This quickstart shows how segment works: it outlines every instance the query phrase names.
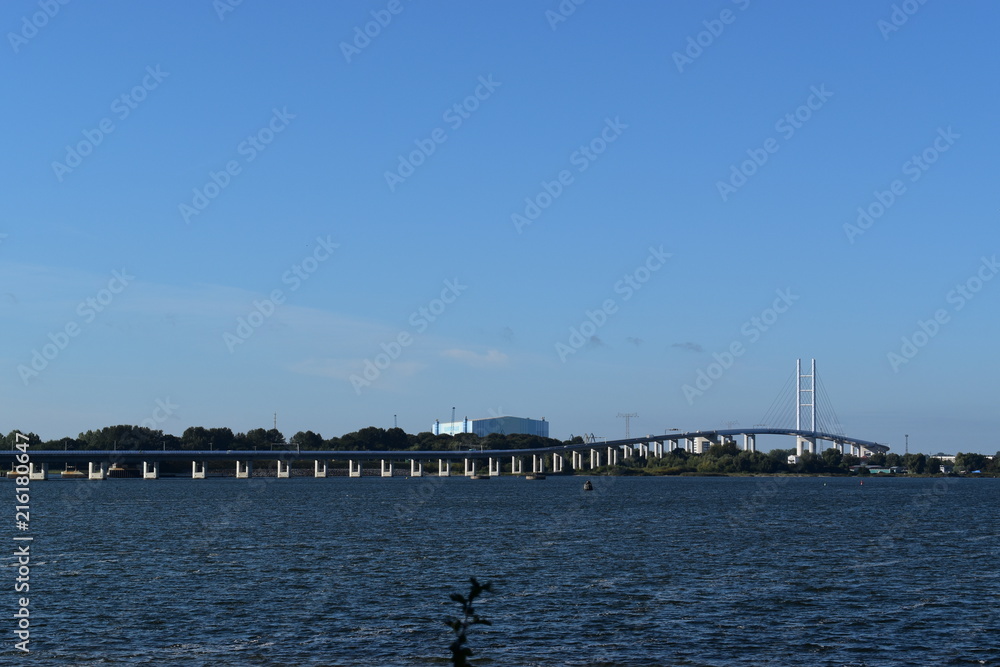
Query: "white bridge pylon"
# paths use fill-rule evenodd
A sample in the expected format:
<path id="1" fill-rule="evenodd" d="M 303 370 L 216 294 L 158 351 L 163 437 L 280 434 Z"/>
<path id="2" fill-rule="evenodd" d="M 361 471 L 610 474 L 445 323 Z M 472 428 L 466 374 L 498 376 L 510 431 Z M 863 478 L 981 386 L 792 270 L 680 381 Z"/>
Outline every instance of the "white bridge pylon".
<path id="1" fill-rule="evenodd" d="M 816 359 L 811 359 L 811 371 L 809 375 L 802 375 L 801 359 L 797 359 L 796 364 L 796 430 L 803 430 L 803 415 L 808 417 L 808 431 L 816 431 Z M 801 457 L 805 449 L 812 454 L 817 454 L 816 437 L 796 437 L 796 444 L 797 455 Z M 808 400 L 803 396 L 808 395 Z"/>

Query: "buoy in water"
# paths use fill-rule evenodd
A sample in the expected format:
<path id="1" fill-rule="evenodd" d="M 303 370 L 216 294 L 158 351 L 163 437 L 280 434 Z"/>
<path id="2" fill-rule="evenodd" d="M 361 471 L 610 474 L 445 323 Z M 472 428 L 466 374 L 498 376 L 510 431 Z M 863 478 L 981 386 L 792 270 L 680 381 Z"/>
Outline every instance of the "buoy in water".
<path id="1" fill-rule="evenodd" d="M 583 488 L 584 491 L 591 491 L 593 490 L 593 486 L 590 480 L 587 480 L 584 485 Z"/>

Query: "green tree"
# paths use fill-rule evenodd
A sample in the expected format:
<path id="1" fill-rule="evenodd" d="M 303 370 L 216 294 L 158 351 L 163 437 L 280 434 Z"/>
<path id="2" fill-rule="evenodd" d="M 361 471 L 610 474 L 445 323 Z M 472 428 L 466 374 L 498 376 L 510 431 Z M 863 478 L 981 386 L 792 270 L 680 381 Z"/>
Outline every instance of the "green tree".
<path id="1" fill-rule="evenodd" d="M 788 457 L 792 455 L 796 455 L 797 451 L 796 449 L 774 449 L 767 453 L 767 456 L 775 461 L 779 465 L 781 469 L 786 469 L 787 465 Z"/>
<path id="2" fill-rule="evenodd" d="M 922 453 L 916 453 L 914 454 L 906 454 L 903 458 L 903 464 L 907 469 L 908 472 L 914 474 L 923 474 L 927 467 L 927 457 Z"/>
<path id="3" fill-rule="evenodd" d="M 734 441 L 726 441 L 725 443 L 719 444 L 717 443 L 710 446 L 708 452 L 708 456 L 715 458 L 720 458 L 724 456 L 735 456 L 739 454 L 739 449 Z"/>
<path id="4" fill-rule="evenodd" d="M 122 433 L 117 443 L 117 449 L 140 450 L 144 450 L 159 449 L 163 434 L 162 430 L 156 430 L 140 426 L 131 426 L 129 430 Z"/>
<path id="5" fill-rule="evenodd" d="M 886 465 L 886 454 L 879 452 L 877 452 L 868 457 L 868 464 L 875 466 L 882 466 Z"/>
<path id="6" fill-rule="evenodd" d="M 323 448 L 324 442 L 322 436 L 309 430 L 304 432 L 300 431 L 293 435 L 290 441 L 290 444 L 301 450 L 319 450 Z"/>
<path id="7" fill-rule="evenodd" d="M 29 447 L 35 447 L 41 444 L 41 438 L 36 434 L 31 432 L 27 433 L 14 428 L 8 435 L 4 437 L 4 449 L 13 449 L 18 442 L 22 444 L 27 443 Z M 19 439 L 17 437 L 18 434 L 28 437 L 26 442 L 23 437 Z"/>
<path id="8" fill-rule="evenodd" d="M 837 449 L 833 448 L 829 448 L 822 452 L 822 457 L 824 465 L 828 472 L 834 472 L 842 470 L 843 458 L 843 454 Z"/>
<path id="9" fill-rule="evenodd" d="M 790 468 L 795 472 L 805 474 L 814 474 L 824 472 L 825 468 L 824 458 L 820 455 L 804 452 L 801 456 L 798 463 Z"/>
<path id="10" fill-rule="evenodd" d="M 127 425 L 117 425 L 95 430 L 91 430 L 80 434 L 78 439 L 82 444 L 81 448 L 87 450 L 131 450 L 160 449 L 163 435 L 162 430 L 152 430 L 147 427 Z"/>
<path id="11" fill-rule="evenodd" d="M 210 448 L 221 450 L 227 450 L 234 449 L 234 445 L 235 437 L 231 429 L 227 427 L 209 428 Z"/>
<path id="12" fill-rule="evenodd" d="M 378 427 L 370 426 L 353 433 L 345 434 L 342 438 L 347 450 L 370 451 L 386 450 L 385 441 L 385 430 Z"/>
<path id="13" fill-rule="evenodd" d="M 268 432 L 262 428 L 248 430 L 244 436 L 247 444 L 247 449 L 259 449 L 263 450 L 270 449 L 273 444 L 273 440 L 268 440 Z"/>
<path id="14" fill-rule="evenodd" d="M 397 427 L 385 430 L 384 439 L 386 449 L 394 451 L 399 451 L 406 450 L 409 446 L 409 441 L 405 431 Z"/>
<path id="15" fill-rule="evenodd" d="M 977 470 L 982 470 L 985 465 L 987 460 L 985 456 L 977 453 L 965 453 L 959 452 L 956 456 L 955 462 L 956 468 L 969 472 Z"/>
<path id="16" fill-rule="evenodd" d="M 70 451 L 80 449 L 80 443 L 74 438 L 65 437 L 58 439 L 45 442 L 42 446 L 43 449 L 52 450 L 63 450 Z"/>
<path id="17" fill-rule="evenodd" d="M 187 450 L 196 450 L 200 451 L 209 450 L 212 444 L 210 432 L 204 427 L 197 426 L 185 429 L 181 436 L 181 448 Z"/>

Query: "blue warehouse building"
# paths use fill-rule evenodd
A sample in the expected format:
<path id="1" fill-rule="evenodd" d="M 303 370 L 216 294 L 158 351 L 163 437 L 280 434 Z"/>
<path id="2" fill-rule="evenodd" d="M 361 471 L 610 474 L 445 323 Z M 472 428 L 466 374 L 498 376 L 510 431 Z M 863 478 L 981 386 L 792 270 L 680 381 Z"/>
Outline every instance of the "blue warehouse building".
<path id="1" fill-rule="evenodd" d="M 549 438 L 549 423 L 543 418 L 539 420 L 507 416 L 472 420 L 466 418 L 460 421 L 442 423 L 439 419 L 432 425 L 432 433 L 436 435 L 454 435 L 462 433 L 473 433 L 482 438 L 492 433 L 505 434 L 525 434 Z"/>

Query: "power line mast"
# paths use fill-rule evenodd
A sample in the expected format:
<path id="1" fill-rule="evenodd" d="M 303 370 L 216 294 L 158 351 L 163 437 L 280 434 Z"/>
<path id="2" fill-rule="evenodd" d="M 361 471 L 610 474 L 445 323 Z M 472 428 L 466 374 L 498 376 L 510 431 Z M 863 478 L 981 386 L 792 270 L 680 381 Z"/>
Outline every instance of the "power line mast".
<path id="1" fill-rule="evenodd" d="M 638 416 L 638 413 L 618 413 L 617 418 L 624 418 L 626 427 L 625 430 L 625 438 L 628 439 L 630 438 L 630 419 Z"/>

